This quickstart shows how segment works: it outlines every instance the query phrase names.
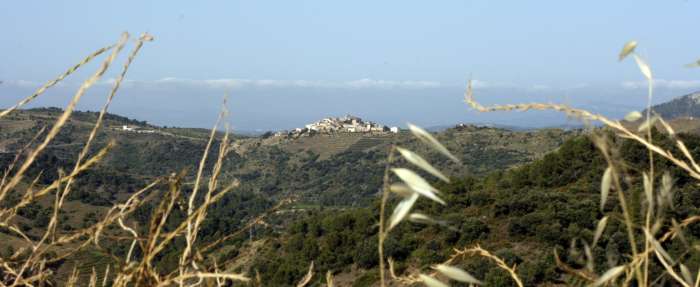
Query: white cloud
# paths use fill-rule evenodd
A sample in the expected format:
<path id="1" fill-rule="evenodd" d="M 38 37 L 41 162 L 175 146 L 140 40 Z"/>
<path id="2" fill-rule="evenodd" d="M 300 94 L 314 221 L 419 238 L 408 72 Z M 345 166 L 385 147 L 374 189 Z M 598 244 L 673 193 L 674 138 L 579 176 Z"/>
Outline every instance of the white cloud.
<path id="1" fill-rule="evenodd" d="M 588 88 L 590 85 L 587 83 L 577 83 L 579 84 L 575 84 L 563 90 L 570 89 L 579 89 Z"/>
<path id="2" fill-rule="evenodd" d="M 426 89 L 442 87 L 466 87 L 466 83 L 462 84 L 456 83 L 443 83 L 438 81 L 418 80 L 407 80 L 401 81 L 364 78 L 355 80 L 339 81 L 311 80 L 291 80 L 257 79 L 226 78 L 210 79 L 195 79 L 172 77 L 166 77 L 155 80 L 137 80 L 125 79 L 122 83 L 123 88 L 133 87 L 161 89 L 166 88 L 187 88 L 220 89 L 261 88 L 321 88 L 344 89 Z M 549 91 L 557 88 L 546 84 L 519 84 L 508 82 L 475 80 L 471 81 L 473 89 L 518 89 L 538 91 Z M 5 80 L 4 85 L 20 87 L 39 87 L 43 83 L 23 80 Z M 115 82 L 116 78 L 106 78 L 95 84 L 99 86 L 112 86 Z M 642 82 L 626 82 L 622 85 L 629 88 L 645 84 Z M 77 87 L 79 82 L 68 82 L 64 84 L 73 87 Z M 585 83 L 570 88 L 578 88 L 587 87 Z M 700 81 L 693 81 L 696 85 L 700 86 Z M 676 80 L 672 84 L 679 85 Z M 63 85 L 64 81 L 58 84 Z"/>
<path id="3" fill-rule="evenodd" d="M 548 85 L 540 84 L 535 84 L 530 87 L 532 90 L 539 91 L 544 91 L 553 89 Z"/>
<path id="4" fill-rule="evenodd" d="M 300 88 L 337 88 L 360 89 L 412 89 L 431 88 L 443 86 L 440 82 L 434 81 L 397 81 L 385 80 L 363 79 L 347 81 L 330 81 L 308 80 L 278 80 L 266 79 L 260 80 L 227 78 L 198 80 L 192 79 L 169 77 L 151 81 L 128 80 L 123 83 L 127 86 L 139 85 L 144 86 L 162 87 L 175 86 L 186 86 L 217 89 L 232 89 L 248 87 L 275 88 L 295 87 Z M 101 82 L 101 84 L 108 85 L 112 85 L 115 79 L 109 79 Z"/>
<path id="5" fill-rule="evenodd" d="M 3 85 L 19 87 L 26 88 L 36 88 L 40 87 L 41 83 L 32 81 L 24 80 L 6 80 L 1 82 Z"/>
<path id="6" fill-rule="evenodd" d="M 655 79 L 653 83 L 655 87 L 661 88 L 672 89 L 693 89 L 700 88 L 700 80 L 675 80 Z M 638 89 L 647 88 L 647 81 L 626 81 L 622 83 L 622 87 L 628 89 Z"/>
<path id="7" fill-rule="evenodd" d="M 441 85 L 439 82 L 431 81 L 393 81 L 381 80 L 363 79 L 358 80 L 350 81 L 342 83 L 342 86 L 345 86 L 353 88 L 429 88 L 438 87 Z"/>
<path id="8" fill-rule="evenodd" d="M 477 80 L 472 80 L 472 86 L 474 89 L 478 89 L 499 88 L 512 88 L 516 86 L 515 84 L 502 82 L 496 82 Z"/>

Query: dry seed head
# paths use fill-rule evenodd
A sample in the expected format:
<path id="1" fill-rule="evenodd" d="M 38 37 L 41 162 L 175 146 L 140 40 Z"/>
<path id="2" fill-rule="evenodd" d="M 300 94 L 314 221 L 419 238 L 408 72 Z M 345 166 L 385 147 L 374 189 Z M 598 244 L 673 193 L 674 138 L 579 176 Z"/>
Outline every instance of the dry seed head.
<path id="1" fill-rule="evenodd" d="M 698 59 L 698 60 L 692 63 L 686 64 L 685 67 L 690 68 L 696 68 L 700 67 L 700 59 Z"/>
<path id="2" fill-rule="evenodd" d="M 602 211 L 603 209 L 608 197 L 611 185 L 612 177 L 612 168 L 609 166 L 605 171 L 602 178 L 601 183 L 601 198 L 600 207 Z"/>
<path id="3" fill-rule="evenodd" d="M 459 268 L 442 264 L 440 264 L 433 267 L 436 270 L 451 279 L 465 283 L 482 285 L 484 283 L 477 279 L 467 272 Z"/>
<path id="4" fill-rule="evenodd" d="M 299 287 L 303 287 L 310 283 L 311 279 L 313 278 L 314 272 L 313 273 L 314 266 L 314 262 L 312 261 L 309 266 L 308 272 L 296 286 Z"/>
<path id="5" fill-rule="evenodd" d="M 594 261 L 591 249 L 589 245 L 584 241 L 583 244 L 584 249 L 584 253 L 586 257 L 586 269 L 590 271 L 594 271 Z"/>
<path id="6" fill-rule="evenodd" d="M 458 164 L 462 162 L 453 155 L 436 139 L 428 132 L 421 128 L 408 122 L 408 126 L 413 135 L 423 142 L 427 144 L 453 161 Z"/>
<path id="7" fill-rule="evenodd" d="M 680 263 L 679 265 L 680 265 L 681 274 L 682 274 L 684 280 L 690 285 L 694 285 L 692 273 L 690 271 L 684 264 Z"/>
<path id="8" fill-rule="evenodd" d="M 608 216 L 605 216 L 598 222 L 594 235 L 592 246 L 596 246 L 597 243 L 604 231 L 606 227 L 608 219 Z"/>
<path id="9" fill-rule="evenodd" d="M 637 41 L 635 41 L 633 40 L 626 43 L 623 47 L 619 55 L 619 61 L 621 61 L 625 58 L 630 54 L 633 53 L 637 45 Z"/>
<path id="10" fill-rule="evenodd" d="M 407 185 L 403 183 L 395 183 L 390 185 L 389 190 L 394 193 L 398 195 L 406 198 L 411 196 L 416 193 Z"/>
<path id="11" fill-rule="evenodd" d="M 416 192 L 413 195 L 403 200 L 397 205 L 392 214 L 389 221 L 389 226 L 387 232 L 392 229 L 402 221 L 406 217 L 417 200 L 419 196 Z"/>
<path id="12" fill-rule="evenodd" d="M 652 234 L 656 234 L 664 225 L 665 224 L 663 218 L 658 218 L 654 223 L 651 228 L 651 232 Z"/>
<path id="13" fill-rule="evenodd" d="M 673 184 L 672 179 L 669 173 L 667 171 L 663 173 L 662 179 L 661 186 L 659 195 L 660 199 L 659 203 L 666 206 L 670 206 L 671 209 L 673 209 L 673 197 L 672 188 Z"/>
<path id="14" fill-rule="evenodd" d="M 665 173 L 664 171 L 662 178 L 661 193 L 670 193 L 673 185 L 673 181 L 671 176 L 669 172 L 667 170 Z"/>
<path id="15" fill-rule="evenodd" d="M 448 178 L 419 155 L 409 150 L 399 147 L 396 148 L 402 156 L 404 158 L 411 163 L 419 167 L 425 171 L 442 180 L 449 183 L 449 179 Z"/>
<path id="16" fill-rule="evenodd" d="M 647 63 L 640 57 L 635 54 L 633 55 L 632 55 L 639 68 L 641 72 L 649 82 L 652 80 L 652 74 L 651 69 Z"/>
<path id="17" fill-rule="evenodd" d="M 430 276 L 423 274 L 419 274 L 419 277 L 424 284 L 430 287 L 449 287 L 448 285 Z"/>
<path id="18" fill-rule="evenodd" d="M 649 208 L 653 209 L 654 200 L 653 199 L 653 189 L 651 179 L 647 173 L 643 171 L 643 182 L 644 190 L 647 202 L 649 206 Z"/>
<path id="19" fill-rule="evenodd" d="M 644 229 L 645 234 L 647 238 L 652 245 L 653 249 L 660 254 L 663 258 L 665 260 L 671 264 L 672 265 L 676 263 L 674 263 L 675 261 L 671 256 L 661 245 L 647 229 Z"/>
<path id="20" fill-rule="evenodd" d="M 611 268 L 608 270 L 593 283 L 592 286 L 600 286 L 605 284 L 613 280 L 623 273 L 625 270 L 625 266 L 621 265 L 623 266 L 618 266 Z"/>
<path id="21" fill-rule="evenodd" d="M 642 118 L 642 114 L 638 111 L 632 111 L 625 116 L 624 119 L 629 122 L 634 122 Z"/>
<path id="22" fill-rule="evenodd" d="M 413 190 L 419 194 L 437 202 L 441 204 L 446 205 L 446 203 L 436 195 L 439 191 L 433 187 L 426 181 L 420 176 L 411 170 L 403 168 L 393 168 L 392 171 Z"/>
<path id="23" fill-rule="evenodd" d="M 659 121 L 666 130 L 668 134 L 671 138 L 675 137 L 675 133 L 676 134 L 673 128 L 660 116 L 658 118 Z M 682 143 L 681 141 L 680 143 Z"/>
<path id="24" fill-rule="evenodd" d="M 329 269 L 326 274 L 326 287 L 334 287 L 334 281 L 332 272 Z"/>
<path id="25" fill-rule="evenodd" d="M 421 213 L 411 213 L 409 216 L 409 220 L 416 223 L 429 224 L 434 224 L 438 223 L 437 221 L 426 215 Z"/>
<path id="26" fill-rule="evenodd" d="M 642 132 L 645 131 L 653 126 L 659 119 L 660 118 L 656 115 L 655 115 L 648 119 L 637 128 L 638 132 Z"/>
<path id="27" fill-rule="evenodd" d="M 154 36 L 151 35 L 147 33 L 143 33 L 140 35 L 140 39 L 143 41 L 149 41 L 149 42 L 154 40 Z"/>

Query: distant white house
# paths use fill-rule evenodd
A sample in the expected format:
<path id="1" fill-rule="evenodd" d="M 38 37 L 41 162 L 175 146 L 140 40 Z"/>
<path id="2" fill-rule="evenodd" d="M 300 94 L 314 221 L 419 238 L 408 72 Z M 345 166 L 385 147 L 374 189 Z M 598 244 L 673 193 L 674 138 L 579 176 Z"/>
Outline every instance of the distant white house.
<path id="1" fill-rule="evenodd" d="M 121 129 L 121 130 L 126 132 L 145 133 L 156 133 L 156 130 L 152 130 L 142 129 L 141 127 L 133 126 L 123 125 Z M 118 127 L 117 129 L 119 130 Z"/>
<path id="2" fill-rule="evenodd" d="M 399 128 L 394 126 L 395 127 L 391 127 L 390 130 L 391 133 L 397 133 L 399 132 Z"/>
<path id="3" fill-rule="evenodd" d="M 351 133 L 379 133 L 390 132 L 389 128 L 383 125 L 369 121 L 365 121 L 358 117 L 347 115 L 340 118 L 332 117 L 328 117 L 316 122 L 305 125 L 305 130 L 326 133 L 344 132 Z M 295 133 L 303 132 L 297 129 L 293 132 Z"/>

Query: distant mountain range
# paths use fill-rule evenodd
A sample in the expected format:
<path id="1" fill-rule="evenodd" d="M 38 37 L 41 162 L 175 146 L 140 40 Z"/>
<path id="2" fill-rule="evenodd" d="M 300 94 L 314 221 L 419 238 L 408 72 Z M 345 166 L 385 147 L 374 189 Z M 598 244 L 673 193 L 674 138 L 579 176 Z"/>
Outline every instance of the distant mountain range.
<path id="1" fill-rule="evenodd" d="M 695 92 L 674 99 L 670 101 L 653 106 L 652 107 L 652 111 L 656 112 L 665 119 L 686 118 L 690 117 L 695 118 L 700 118 L 700 92 Z M 645 110 L 643 114 L 647 111 Z"/>
<path id="2" fill-rule="evenodd" d="M 425 129 L 432 132 L 442 132 L 451 128 L 455 128 L 461 125 L 469 125 L 479 127 L 498 129 L 513 131 L 529 131 L 545 129 L 553 129 L 570 130 L 581 129 L 585 127 L 583 124 L 564 124 L 547 126 L 537 127 L 526 126 L 508 125 L 492 123 L 484 122 L 476 122 L 474 123 L 462 123 L 454 125 L 439 125 L 426 127 Z"/>

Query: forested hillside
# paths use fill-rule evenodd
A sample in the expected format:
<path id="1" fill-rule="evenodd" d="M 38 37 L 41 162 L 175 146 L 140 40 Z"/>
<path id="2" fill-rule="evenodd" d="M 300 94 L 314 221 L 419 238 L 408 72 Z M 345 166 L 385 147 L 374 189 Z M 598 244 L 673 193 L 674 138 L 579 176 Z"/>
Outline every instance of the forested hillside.
<path id="1" fill-rule="evenodd" d="M 240 186 L 211 207 L 200 231 L 201 241 L 212 242 L 240 230 L 249 221 L 283 200 L 293 200 L 290 204 L 280 206 L 253 230 L 247 230 L 217 245 L 208 255 L 223 261 L 236 260 L 237 250 L 250 239 L 257 240 L 277 235 L 283 230 L 304 224 L 295 221 L 309 213 L 325 212 L 329 214 L 340 212 L 349 216 L 359 216 L 354 209 L 372 205 L 377 197 L 388 150 L 392 143 L 401 144 L 422 153 L 448 174 L 457 178 L 487 174 L 496 170 L 503 170 L 529 162 L 556 148 L 565 140 L 579 132 L 558 130 L 518 131 L 470 126 L 461 126 L 438 133 L 437 137 L 464 162 L 463 166 L 446 161 L 404 132 L 391 136 L 318 135 L 301 139 L 281 140 L 266 138 L 234 136 L 234 150 L 225 157 L 220 177 L 227 180 L 240 179 Z M 196 167 L 204 151 L 210 131 L 202 129 L 165 128 L 107 113 L 102 131 L 97 134 L 92 154 L 112 141 L 115 145 L 101 162 L 78 177 L 66 204 L 69 208 L 60 213 L 59 232 L 75 230 L 93 224 L 106 213 L 113 204 L 122 201 L 154 180 L 187 171 L 183 188 L 185 195 L 191 191 Z M 97 116 L 91 112 L 77 112 L 27 172 L 27 178 L 36 180 L 22 183 L 22 189 L 32 184 L 40 187 L 56 180 L 60 174 L 72 168 Z M 49 129 L 62 110 L 54 108 L 19 110 L 0 121 L 0 166 L 11 166 L 17 154 L 25 155 L 36 134 Z M 22 227 L 30 238 L 39 239 L 52 215 L 52 199 L 45 198 L 20 210 L 14 221 Z M 87 266 L 82 276 L 88 276 L 89 267 L 104 268 L 111 263 L 104 252 L 89 248 L 55 265 L 60 278 L 68 278 L 74 265 Z M 148 226 L 151 214 L 160 202 L 150 199 L 134 212 L 134 222 L 140 226 Z M 163 266 L 173 267 L 183 242 L 175 242 L 157 262 Z M 218 153 L 222 133 L 217 132 L 204 171 L 211 170 Z M 4 231 L 9 245 L 2 252 L 9 253 L 22 247 L 21 240 Z M 117 241 L 105 240 L 107 248 L 115 254 L 125 255 L 127 247 Z M 11 193 L 5 204 L 9 206 L 19 200 L 19 194 Z M 182 218 L 184 212 L 179 208 L 173 211 L 173 219 Z M 365 211 L 364 223 L 372 225 L 373 217 Z M 376 259 L 366 256 L 367 266 Z M 346 259 L 333 264 L 343 267 Z M 135 129 L 125 131 L 124 125 Z M 334 143 L 334 148 L 329 149 L 329 143 Z M 161 184 L 158 189 L 168 189 Z"/>
<path id="2" fill-rule="evenodd" d="M 566 141 L 559 149 L 532 163 L 510 170 L 495 171 L 483 176 L 456 177 L 450 184 L 435 184 L 443 193 L 447 206 L 425 201 L 415 208 L 445 223 L 434 225 L 426 225 L 408 222 L 401 223 L 386 241 L 385 255 L 396 260 L 396 272 L 401 273 L 445 261 L 454 252 L 453 248 L 470 247 L 479 244 L 507 261 L 509 265 L 516 264 L 518 274 L 526 286 L 581 283 L 566 273 L 564 268 L 585 268 L 587 259 L 584 245 L 592 242 L 597 221 L 602 213 L 600 206 L 600 182 L 607 163 L 588 136 L 582 135 Z M 329 270 L 342 279 L 344 274 L 357 279 L 353 286 L 366 286 L 377 281 L 377 224 L 379 211 L 376 204 L 371 207 L 345 210 L 309 210 L 304 219 L 288 227 L 282 236 L 268 238 L 250 269 L 261 273 L 264 281 L 279 285 L 291 285 L 304 274 L 309 263 L 313 260 L 319 273 Z M 591 246 L 595 271 L 599 273 L 628 260 L 624 255 L 630 253 L 619 204 L 611 198 L 603 209 L 617 215 L 610 219 L 604 234 L 595 246 Z M 668 232 L 673 220 L 678 222 L 700 211 L 700 191 L 686 174 L 666 160 L 657 160 L 656 169 L 669 171 L 674 183 L 674 195 L 660 233 Z M 700 224 L 689 225 L 684 237 L 666 241 L 662 245 L 676 258 L 681 258 L 691 271 L 700 267 L 700 258 L 695 252 L 686 252 L 700 241 Z M 464 260 L 458 265 L 485 282 L 486 286 L 509 286 L 513 283 L 508 275 L 480 256 Z M 648 162 L 644 147 L 632 141 L 609 138 L 631 174 L 637 174 Z M 631 175 L 626 181 L 630 188 L 631 206 L 638 206 L 642 196 L 641 179 Z M 700 136 L 682 135 L 684 142 L 693 148 L 692 155 L 700 156 Z M 654 138 L 659 145 L 675 152 L 673 142 L 658 134 Z M 644 214 L 636 207 L 633 216 L 635 222 L 642 224 Z M 557 265 L 555 258 L 555 250 L 564 264 Z M 656 275 L 664 270 L 654 269 Z"/>
<path id="3" fill-rule="evenodd" d="M 438 134 L 438 138 L 467 164 L 463 166 L 453 165 L 420 146 L 407 134 L 403 133 L 393 136 L 376 137 L 359 135 L 319 135 L 301 139 L 278 141 L 262 138 L 235 137 L 236 152 L 228 153 L 223 170 L 223 177 L 241 179 L 241 193 L 261 195 L 276 200 L 294 195 L 302 203 L 330 206 L 354 206 L 363 205 L 374 198 L 380 185 L 380 179 L 389 146 L 393 143 L 398 143 L 424 152 L 450 175 L 482 174 L 494 170 L 506 168 L 530 161 L 555 148 L 566 138 L 576 133 L 552 129 L 548 130 L 520 132 L 491 128 L 467 126 L 447 130 Z M 209 132 L 204 130 L 155 127 L 144 122 L 108 114 L 105 120 L 103 131 L 97 135 L 95 150 L 114 140 L 115 146 L 98 167 L 80 178 L 80 189 L 71 195 L 87 204 L 107 206 L 116 199 L 125 196 L 152 179 L 196 166 L 204 150 Z M 70 168 L 88 135 L 97 114 L 89 112 L 77 112 L 33 167 L 30 175 L 39 176 L 39 183 L 49 183 L 55 179 L 59 168 Z M 49 127 L 62 110 L 54 108 L 21 111 L 0 121 L 0 162 L 9 164 L 16 153 L 42 129 Z M 136 126 L 157 132 L 151 133 L 138 133 L 121 130 L 123 125 Z M 218 149 L 215 141 L 211 158 L 216 158 Z M 336 148 L 330 148 L 330 143 L 334 143 Z M 214 163 L 210 159 L 207 168 Z"/>

